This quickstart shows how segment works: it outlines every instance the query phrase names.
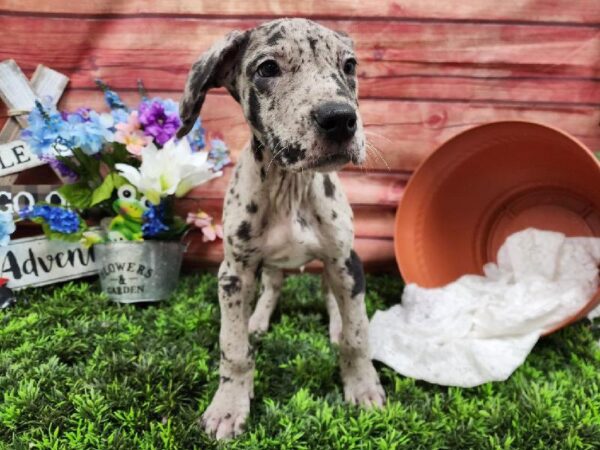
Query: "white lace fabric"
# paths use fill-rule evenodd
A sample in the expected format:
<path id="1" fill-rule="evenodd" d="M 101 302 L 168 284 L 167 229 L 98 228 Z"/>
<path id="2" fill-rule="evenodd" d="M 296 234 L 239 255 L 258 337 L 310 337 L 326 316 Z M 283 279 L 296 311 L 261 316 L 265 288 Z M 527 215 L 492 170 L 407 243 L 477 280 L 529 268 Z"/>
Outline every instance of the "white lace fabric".
<path id="1" fill-rule="evenodd" d="M 498 253 L 497 263 L 489 263 L 483 268 L 485 276 L 467 275 L 441 288 L 425 289 L 413 284 L 407 285 L 402 296 L 402 303 L 387 310 L 375 312 L 370 325 L 370 338 L 372 358 L 383 362 L 401 374 L 441 385 L 471 387 L 491 381 L 504 381 L 522 364 L 541 335 L 581 309 L 598 289 L 598 265 L 600 261 L 600 238 L 568 238 L 560 233 L 530 229 L 510 235 Z M 600 307 L 589 315 L 600 315 Z"/>

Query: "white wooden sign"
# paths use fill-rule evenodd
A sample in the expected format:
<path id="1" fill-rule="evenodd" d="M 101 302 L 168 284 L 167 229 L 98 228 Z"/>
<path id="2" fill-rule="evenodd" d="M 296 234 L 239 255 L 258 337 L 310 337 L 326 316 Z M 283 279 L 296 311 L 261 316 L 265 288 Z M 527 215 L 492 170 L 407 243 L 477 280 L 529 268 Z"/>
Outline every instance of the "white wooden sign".
<path id="1" fill-rule="evenodd" d="M 17 213 L 26 208 L 34 206 L 36 203 L 43 202 L 56 205 L 68 206 L 66 201 L 57 190 L 61 187 L 57 185 L 13 185 L 11 186 L 0 186 L 0 211 L 8 211 L 12 213 Z"/>
<path id="2" fill-rule="evenodd" d="M 0 247 L 0 277 L 9 279 L 7 286 L 12 289 L 41 286 L 74 279 L 97 274 L 100 266 L 94 257 L 93 248 L 85 249 L 78 243 L 69 243 L 62 241 L 48 239 L 44 236 L 37 236 L 12 240 L 7 247 Z"/>
<path id="3" fill-rule="evenodd" d="M 41 165 L 45 164 L 45 162 L 39 159 L 36 155 L 32 153 L 27 143 L 23 141 L 18 140 L 5 144 L 0 144 L 0 177 L 16 173 Z"/>
<path id="4" fill-rule="evenodd" d="M 1 147 L 0 156 L 5 162 L 6 169 L 0 165 L 0 184 L 13 184 L 16 178 L 14 174 L 32 167 L 45 164 L 28 150 L 21 151 L 31 158 L 28 166 L 13 159 L 16 165 L 11 164 L 11 149 L 19 146 L 23 142 L 19 141 L 11 142 L 19 136 L 21 129 L 27 127 L 27 115 L 35 106 L 35 100 L 50 97 L 53 103 L 57 103 L 64 91 L 69 81 L 68 77 L 43 65 L 38 65 L 30 80 L 28 80 L 14 60 L 0 61 L 0 97 L 8 108 L 9 118 L 0 131 L 0 144 L 8 143 L 8 149 Z M 21 155 L 19 159 L 28 159 Z"/>

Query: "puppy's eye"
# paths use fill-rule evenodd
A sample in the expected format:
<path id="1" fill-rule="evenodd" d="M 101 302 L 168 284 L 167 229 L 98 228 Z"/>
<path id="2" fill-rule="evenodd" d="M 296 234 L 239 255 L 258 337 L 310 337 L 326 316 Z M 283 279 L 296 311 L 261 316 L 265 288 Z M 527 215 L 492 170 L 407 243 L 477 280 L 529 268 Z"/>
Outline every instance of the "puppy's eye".
<path id="1" fill-rule="evenodd" d="M 351 59 L 346 60 L 344 64 L 343 70 L 346 75 L 355 75 L 357 62 L 354 58 L 349 58 Z"/>
<path id="2" fill-rule="evenodd" d="M 265 78 L 270 77 L 275 77 L 280 75 L 281 73 L 280 69 L 276 61 L 272 60 L 268 60 L 259 65 L 257 71 L 258 75 Z"/>

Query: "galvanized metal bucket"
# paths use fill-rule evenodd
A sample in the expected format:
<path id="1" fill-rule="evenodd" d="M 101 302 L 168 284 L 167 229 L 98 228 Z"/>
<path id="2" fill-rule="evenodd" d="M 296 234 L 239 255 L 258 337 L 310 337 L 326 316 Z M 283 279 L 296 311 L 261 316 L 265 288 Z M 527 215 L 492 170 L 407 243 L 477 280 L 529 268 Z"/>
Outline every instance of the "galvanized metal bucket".
<path id="1" fill-rule="evenodd" d="M 121 303 L 154 302 L 167 299 L 177 286 L 183 254 L 187 246 L 179 242 L 165 241 L 121 242 L 95 244 L 94 249 L 95 256 L 100 268 L 99 274 L 101 287 L 111 300 Z"/>

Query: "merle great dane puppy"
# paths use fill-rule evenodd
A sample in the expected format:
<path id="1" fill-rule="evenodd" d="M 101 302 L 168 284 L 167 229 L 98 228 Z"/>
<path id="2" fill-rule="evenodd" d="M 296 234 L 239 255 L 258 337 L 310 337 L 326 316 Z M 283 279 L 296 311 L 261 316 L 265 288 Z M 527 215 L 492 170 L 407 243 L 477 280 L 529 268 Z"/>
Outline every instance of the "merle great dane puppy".
<path id="1" fill-rule="evenodd" d="M 346 401 L 370 407 L 383 405 L 385 395 L 371 361 L 368 346 L 368 322 L 364 302 L 365 284 L 361 260 L 353 250 L 353 214 L 335 171 L 346 163 L 362 164 L 365 158 L 365 139 L 357 101 L 356 61 L 351 39 L 311 21 L 302 19 L 281 19 L 244 32 L 233 31 L 211 48 L 193 65 L 187 81 L 180 109 L 183 124 L 177 135 L 181 138 L 190 131 L 210 88 L 224 86 L 241 105 L 253 136 L 250 144 L 241 154 L 225 198 L 224 216 L 225 258 L 219 269 L 219 298 L 221 313 L 220 347 L 221 351 L 219 388 L 201 420 L 206 431 L 220 439 L 233 437 L 240 433 L 249 411 L 253 390 L 254 357 L 248 334 L 266 330 L 282 284 L 282 269 L 298 268 L 316 258 L 324 263 L 323 289 L 330 315 L 331 340 L 339 343 L 341 372 Z M 251 311 L 256 283 L 260 279 L 263 289 L 253 315 Z"/>

